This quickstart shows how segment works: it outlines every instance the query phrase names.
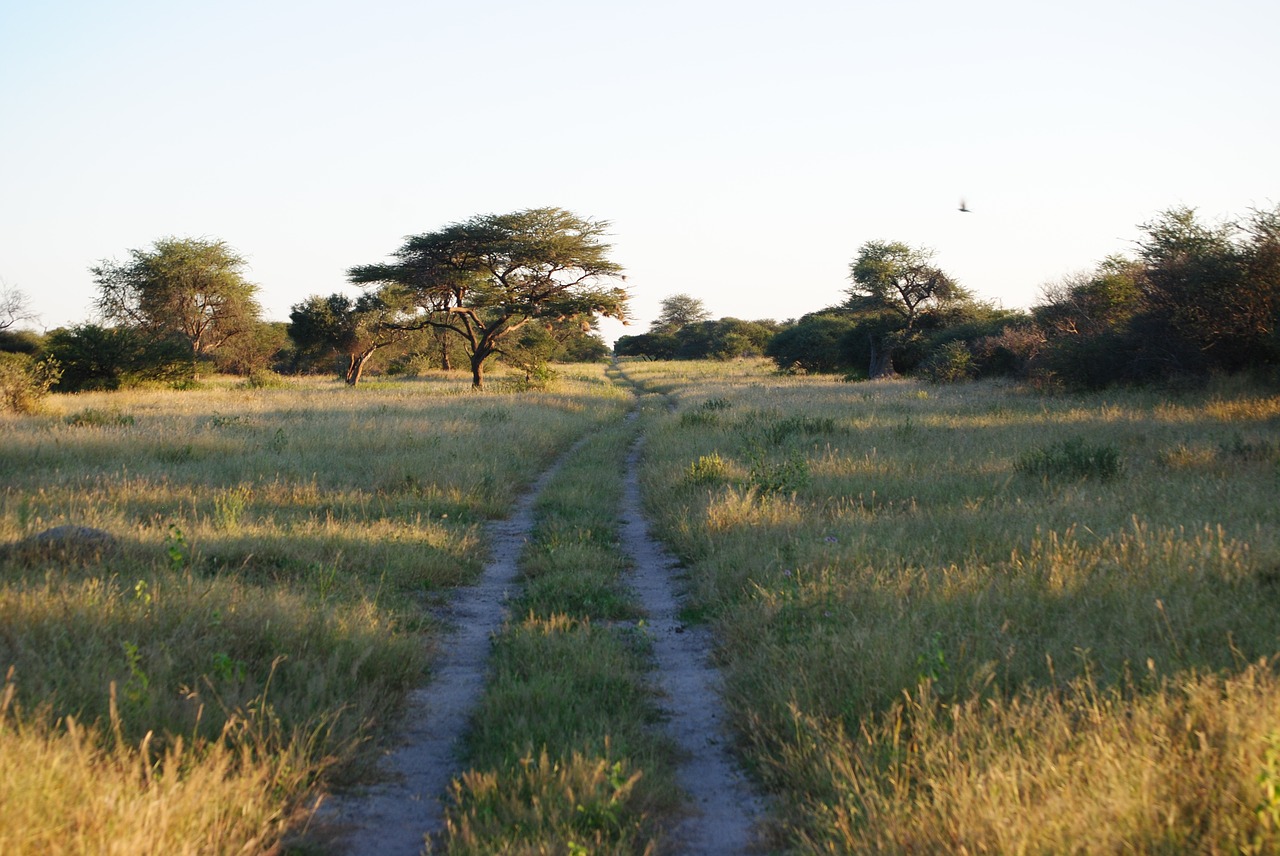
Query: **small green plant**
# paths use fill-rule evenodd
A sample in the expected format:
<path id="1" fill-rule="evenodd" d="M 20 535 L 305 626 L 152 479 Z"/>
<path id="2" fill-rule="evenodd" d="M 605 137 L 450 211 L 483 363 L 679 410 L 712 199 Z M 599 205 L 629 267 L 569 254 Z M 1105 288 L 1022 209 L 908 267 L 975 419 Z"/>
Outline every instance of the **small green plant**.
<path id="1" fill-rule="evenodd" d="M 247 664 L 244 660 L 235 659 L 225 652 L 219 651 L 214 654 L 211 659 L 211 670 L 214 677 L 223 681 L 243 681 L 247 671 Z"/>
<path id="2" fill-rule="evenodd" d="M 269 449 L 273 452 L 279 454 L 288 446 L 288 437 L 283 428 L 277 428 L 274 434 L 268 444 Z"/>
<path id="3" fill-rule="evenodd" d="M 935 683 L 941 680 L 948 672 L 948 665 L 945 652 L 942 643 L 942 633 L 935 631 L 930 637 L 929 642 L 916 658 L 916 666 L 918 670 L 918 682 L 930 681 Z"/>
<path id="4" fill-rule="evenodd" d="M 253 369 L 242 385 L 246 389 L 279 389 L 288 387 L 288 382 L 280 375 L 273 371 L 262 369 Z"/>
<path id="5" fill-rule="evenodd" d="M 181 529 L 175 524 L 170 524 L 165 544 L 165 548 L 169 561 L 170 569 L 176 572 L 185 568 L 190 560 L 190 547 Z"/>
<path id="6" fill-rule="evenodd" d="M 308 569 L 310 577 L 313 580 L 316 592 L 321 600 L 328 600 L 335 590 L 338 582 L 341 553 L 333 561 L 326 563 L 312 563 Z"/>
<path id="7" fill-rule="evenodd" d="M 146 703 L 151 684 L 150 678 L 141 665 L 142 656 L 139 647 L 136 643 L 127 640 L 121 643 L 130 676 L 124 687 L 125 698 L 131 705 L 138 706 Z"/>
<path id="8" fill-rule="evenodd" d="M 691 484 L 706 484 L 718 482 L 724 479 L 727 474 L 727 465 L 717 451 L 711 454 L 700 456 L 697 461 L 690 464 L 686 474 L 686 481 Z"/>
<path id="9" fill-rule="evenodd" d="M 1080 438 L 1071 438 L 1048 446 L 1031 450 L 1023 454 L 1016 462 L 1015 469 L 1019 472 L 1036 478 L 1078 480 L 1093 478 L 1105 481 L 1115 478 L 1122 472 L 1123 463 L 1119 450 L 1109 445 L 1091 444 Z"/>
<path id="10" fill-rule="evenodd" d="M 135 419 L 132 415 L 123 413 L 117 410 L 105 410 L 94 408 L 88 408 L 69 415 L 64 420 L 66 424 L 78 427 L 128 427 L 135 424 Z"/>
<path id="11" fill-rule="evenodd" d="M 794 493 L 808 486 L 812 477 L 807 458 L 798 452 L 794 451 L 783 460 L 775 462 L 767 460 L 763 455 L 753 456 L 749 477 L 749 483 L 763 493 L 776 493 L 787 494 Z"/>
<path id="12" fill-rule="evenodd" d="M 228 532 L 235 532 L 239 527 L 240 519 L 252 494 L 251 488 L 245 487 L 239 487 L 221 493 L 214 499 L 214 519 L 219 529 Z"/>
<path id="13" fill-rule="evenodd" d="M 830 417 L 803 415 L 796 415 L 766 425 L 762 432 L 764 441 L 769 445 L 780 446 L 790 438 L 794 436 L 803 436 L 834 433 L 836 429 L 836 421 Z"/>

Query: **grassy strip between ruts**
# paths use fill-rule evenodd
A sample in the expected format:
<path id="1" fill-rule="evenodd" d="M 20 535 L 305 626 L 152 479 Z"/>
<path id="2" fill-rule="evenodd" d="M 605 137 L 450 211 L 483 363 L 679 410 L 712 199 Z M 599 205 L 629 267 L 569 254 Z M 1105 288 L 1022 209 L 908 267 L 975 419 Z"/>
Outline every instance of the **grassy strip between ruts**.
<path id="1" fill-rule="evenodd" d="M 451 854 L 534 853 L 645 853 L 659 842 L 662 820 L 677 808 L 672 748 L 655 726 L 658 715 L 651 689 L 646 684 L 646 640 L 635 602 L 620 578 L 626 563 L 619 551 L 617 530 L 623 465 L 635 428 L 621 422 L 599 430 L 568 460 L 537 502 L 535 531 L 521 561 L 525 593 L 512 604 L 513 619 L 495 641 L 487 687 L 473 719 L 468 741 L 470 768 L 455 781 L 444 847 Z"/>
<path id="2" fill-rule="evenodd" d="M 688 565 L 699 602 L 692 615 L 710 616 L 721 635 L 731 713 L 753 769 L 779 799 L 774 844 L 797 852 L 1276 852 L 1280 847 L 1280 685 L 1276 671 L 1280 582 L 1280 395 L 1230 380 L 1198 392 L 1121 391 L 1085 396 L 1044 396 L 1021 388 L 984 384 L 928 386 L 906 381 L 855 384 L 778 376 L 761 364 L 628 363 L 626 374 L 677 405 L 651 427 L 642 479 L 658 531 Z"/>
<path id="3" fill-rule="evenodd" d="M 481 521 L 506 509 L 518 491 L 577 437 L 622 415 L 630 400 L 595 366 L 567 371 L 550 391 L 469 393 L 464 382 L 443 375 L 353 390 L 316 380 L 271 390 L 231 386 L 185 392 L 104 393 L 52 399 L 50 413 L 0 419 L 0 599 L 0 675 L 6 675 L 0 714 L 0 851 L 7 854 L 267 851 L 304 822 L 312 788 L 364 776 L 372 747 L 396 721 L 407 690 L 424 678 L 423 635 L 433 632 L 421 606 L 471 578 L 482 563 Z M 26 536 L 60 523 L 88 524 L 113 532 L 119 543 L 106 551 L 13 546 Z"/>

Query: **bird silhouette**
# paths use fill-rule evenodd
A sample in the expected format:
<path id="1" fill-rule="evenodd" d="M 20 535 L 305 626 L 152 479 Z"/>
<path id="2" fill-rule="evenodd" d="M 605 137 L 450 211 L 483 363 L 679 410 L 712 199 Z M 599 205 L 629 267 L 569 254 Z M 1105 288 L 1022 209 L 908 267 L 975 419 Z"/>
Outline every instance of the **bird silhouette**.
<path id="1" fill-rule="evenodd" d="M 971 209 L 968 208 L 966 203 L 964 199 L 961 199 L 958 211 L 966 213 L 971 213 Z"/>

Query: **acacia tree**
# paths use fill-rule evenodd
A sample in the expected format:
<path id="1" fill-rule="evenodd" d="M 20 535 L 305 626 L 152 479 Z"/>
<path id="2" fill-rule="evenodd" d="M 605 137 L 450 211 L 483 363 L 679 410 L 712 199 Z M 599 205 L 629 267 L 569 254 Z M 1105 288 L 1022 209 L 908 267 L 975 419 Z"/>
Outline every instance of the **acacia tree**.
<path id="1" fill-rule="evenodd" d="M 913 248 L 902 242 L 869 241 L 863 244 L 850 267 L 849 307 L 858 309 L 879 308 L 898 316 L 900 322 L 894 331 L 878 338 L 872 335 L 869 377 L 873 379 L 894 375 L 893 357 L 895 353 L 915 332 L 924 313 L 952 303 L 969 299 L 969 294 L 940 269 L 932 264 L 933 250 Z"/>
<path id="2" fill-rule="evenodd" d="M 98 286 L 97 308 L 105 319 L 142 330 L 158 338 L 175 335 L 188 342 L 194 356 L 204 356 L 259 323 L 261 309 L 256 298 L 259 287 L 244 280 L 245 260 L 221 240 L 167 237 L 156 241 L 150 251 L 133 249 L 127 262 L 105 260 L 90 269 Z"/>
<path id="3" fill-rule="evenodd" d="M 408 299 L 390 325 L 401 330 L 437 328 L 462 338 L 470 361 L 474 388 L 482 387 L 484 361 L 501 351 L 505 341 L 531 322 L 587 322 L 602 315 L 625 320 L 628 295 L 623 288 L 607 284 L 622 277 L 622 268 L 607 257 L 611 246 L 603 241 L 608 222 L 583 218 L 559 208 L 537 208 L 501 215 L 480 215 L 434 232 L 409 237 L 393 254 L 394 262 L 353 267 L 348 271 L 351 283 L 397 289 Z"/>
<path id="4" fill-rule="evenodd" d="M 652 324 L 649 333 L 658 334 L 675 333 L 688 326 L 710 320 L 711 315 L 701 300 L 684 293 L 667 297 L 661 303 L 661 310 L 659 316 Z"/>

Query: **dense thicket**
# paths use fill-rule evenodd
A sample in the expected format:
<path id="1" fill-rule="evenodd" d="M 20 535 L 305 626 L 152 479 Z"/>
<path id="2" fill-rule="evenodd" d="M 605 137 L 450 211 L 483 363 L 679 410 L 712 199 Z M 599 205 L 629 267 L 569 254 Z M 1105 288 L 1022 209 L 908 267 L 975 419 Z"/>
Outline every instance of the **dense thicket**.
<path id="1" fill-rule="evenodd" d="M 1192 208 L 1170 209 L 1142 227 L 1136 258 L 1109 257 L 1091 271 L 1046 288 L 1042 301 L 1033 311 L 1037 327 L 1045 337 L 1044 348 L 1029 364 L 1034 377 L 1080 387 L 1095 388 L 1115 383 L 1140 382 L 1280 366 L 1280 336 L 1276 333 L 1280 312 L 1280 209 L 1251 212 L 1247 218 L 1211 226 L 1201 222 Z"/>
<path id="2" fill-rule="evenodd" d="M 874 377 L 906 372 L 945 382 L 985 375 L 1019 376 L 1042 384 L 1087 388 L 1280 367 L 1280 207 L 1216 225 L 1205 225 L 1191 208 L 1174 208 L 1143 225 L 1135 257 L 1110 256 L 1089 271 L 1047 286 L 1030 315 L 982 304 L 931 264 L 932 254 L 897 243 L 868 242 L 851 265 L 852 287 L 844 304 L 807 315 L 777 333 L 765 350 L 782 371 L 841 372 L 851 377 Z"/>

